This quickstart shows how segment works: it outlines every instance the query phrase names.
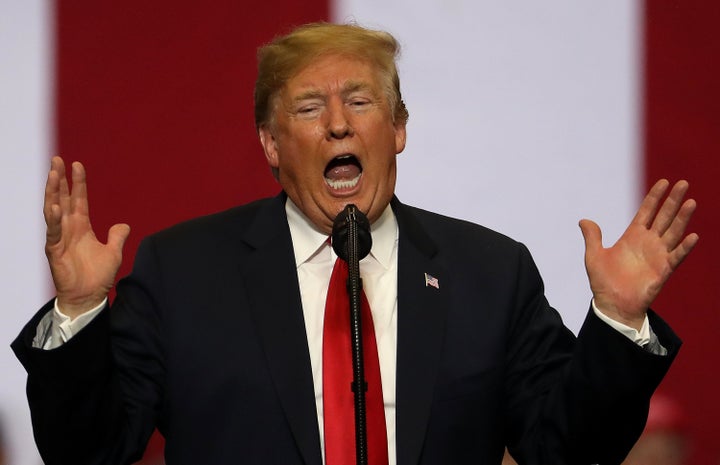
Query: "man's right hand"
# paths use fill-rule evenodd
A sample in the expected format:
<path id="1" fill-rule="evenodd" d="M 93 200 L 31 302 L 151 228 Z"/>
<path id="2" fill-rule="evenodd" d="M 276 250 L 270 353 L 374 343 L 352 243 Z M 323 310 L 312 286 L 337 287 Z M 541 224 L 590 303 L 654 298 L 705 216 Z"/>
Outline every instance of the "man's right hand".
<path id="1" fill-rule="evenodd" d="M 51 167 L 46 184 L 43 210 L 47 228 L 45 249 L 58 298 L 57 303 L 62 312 L 73 319 L 100 304 L 111 289 L 122 260 L 122 249 L 130 231 L 128 224 L 116 224 L 109 229 L 107 245 L 99 242 L 90 225 L 85 168 L 78 162 L 72 163 L 72 190 L 66 177 L 64 161 L 59 157 L 54 157 L 51 162 Z"/>

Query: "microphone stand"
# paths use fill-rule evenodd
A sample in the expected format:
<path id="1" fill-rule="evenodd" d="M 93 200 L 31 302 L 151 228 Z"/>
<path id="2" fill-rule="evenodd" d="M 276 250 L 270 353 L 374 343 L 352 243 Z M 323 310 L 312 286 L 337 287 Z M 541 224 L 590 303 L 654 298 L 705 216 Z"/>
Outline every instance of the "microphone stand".
<path id="1" fill-rule="evenodd" d="M 342 221 L 347 228 L 343 231 L 341 223 L 338 234 L 339 238 L 336 248 L 336 229 L 334 225 L 333 238 L 333 246 L 337 254 L 348 263 L 348 275 L 347 288 L 350 304 L 350 323 L 353 371 L 353 379 L 351 387 L 354 394 L 356 461 L 357 465 L 368 465 L 367 442 L 366 401 L 367 382 L 365 381 L 362 339 L 361 302 L 362 282 L 359 271 L 359 260 L 369 253 L 371 246 L 371 239 L 368 220 L 354 205 L 350 204 L 338 216 L 335 221 L 335 226 Z M 358 228 L 359 224 L 365 227 L 363 241 L 358 245 Z M 343 234 L 347 230 L 346 250 L 342 250 Z"/>

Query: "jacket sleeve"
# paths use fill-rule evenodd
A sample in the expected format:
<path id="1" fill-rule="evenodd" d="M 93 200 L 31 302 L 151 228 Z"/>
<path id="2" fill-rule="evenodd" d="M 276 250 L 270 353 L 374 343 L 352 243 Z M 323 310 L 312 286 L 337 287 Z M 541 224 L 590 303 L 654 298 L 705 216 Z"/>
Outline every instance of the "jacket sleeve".
<path id="1" fill-rule="evenodd" d="M 646 421 L 649 399 L 671 364 L 682 342 L 654 312 L 649 313 L 651 327 L 669 353 L 664 356 L 656 355 L 637 345 L 602 321 L 590 309 L 577 339 L 564 327 L 558 314 L 546 301 L 541 280 L 528 251 L 522 246 L 508 353 L 506 385 L 507 405 L 507 434 L 510 450 L 520 463 L 535 464 L 620 464 L 641 433 Z"/>
<path id="2" fill-rule="evenodd" d="M 153 306 L 155 300 L 149 285 L 138 286 L 132 283 L 145 280 L 137 275 L 156 276 L 149 244 L 145 243 L 138 252 L 133 274 L 118 285 L 118 294 L 111 308 L 106 308 L 92 321 L 66 343 L 53 350 L 33 349 L 32 342 L 38 323 L 47 312 L 52 310 L 52 302 L 45 305 L 23 329 L 11 346 L 28 373 L 27 390 L 35 439 L 45 465 L 75 464 L 79 465 L 128 464 L 140 459 L 155 426 L 163 389 L 162 352 L 159 347 L 158 324 Z"/>

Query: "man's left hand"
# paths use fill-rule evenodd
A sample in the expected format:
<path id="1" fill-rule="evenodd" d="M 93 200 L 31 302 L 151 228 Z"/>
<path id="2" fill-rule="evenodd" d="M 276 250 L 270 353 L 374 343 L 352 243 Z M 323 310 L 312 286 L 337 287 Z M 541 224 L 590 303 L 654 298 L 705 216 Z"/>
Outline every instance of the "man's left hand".
<path id="1" fill-rule="evenodd" d="M 583 218 L 579 224 L 585 240 L 585 264 L 596 307 L 610 318 L 639 330 L 644 321 L 647 310 L 673 272 L 688 255 L 700 238 L 694 233 L 685 236 L 685 230 L 697 205 L 693 199 L 683 200 L 689 187 L 687 181 L 678 181 L 663 202 L 663 198 L 669 186 L 668 180 L 660 180 L 653 186 L 644 199 L 631 223 L 617 242 L 610 248 L 603 248 L 600 227 L 592 221 Z"/>

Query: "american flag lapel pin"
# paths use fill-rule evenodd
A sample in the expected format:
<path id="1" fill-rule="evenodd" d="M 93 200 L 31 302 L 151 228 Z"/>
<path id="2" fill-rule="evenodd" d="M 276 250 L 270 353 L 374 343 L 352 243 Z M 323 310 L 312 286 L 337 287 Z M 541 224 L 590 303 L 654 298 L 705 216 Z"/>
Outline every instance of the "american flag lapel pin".
<path id="1" fill-rule="evenodd" d="M 439 283 L 438 279 L 427 273 L 424 273 L 425 279 L 425 283 L 426 287 L 430 286 L 439 289 Z"/>

